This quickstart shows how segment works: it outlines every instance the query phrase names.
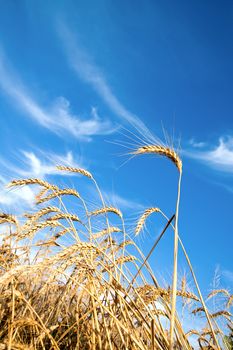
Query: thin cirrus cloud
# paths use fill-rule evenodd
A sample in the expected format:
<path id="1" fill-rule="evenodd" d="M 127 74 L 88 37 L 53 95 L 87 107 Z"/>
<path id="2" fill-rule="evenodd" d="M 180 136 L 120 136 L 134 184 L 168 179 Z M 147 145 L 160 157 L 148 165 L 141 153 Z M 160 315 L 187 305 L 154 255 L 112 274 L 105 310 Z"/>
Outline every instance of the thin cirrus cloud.
<path id="1" fill-rule="evenodd" d="M 233 284 L 233 272 L 229 270 L 224 270 L 223 269 L 222 274 L 225 280 L 226 279 L 232 286 Z"/>
<path id="2" fill-rule="evenodd" d="M 120 195 L 114 192 L 105 191 L 103 194 L 103 195 L 105 199 L 106 203 L 108 203 L 124 210 L 132 210 L 141 211 L 146 208 L 140 203 L 130 199 L 123 197 Z"/>
<path id="3" fill-rule="evenodd" d="M 218 145 L 209 150 L 198 150 L 194 147 L 193 149 L 189 150 L 184 150 L 183 152 L 184 156 L 198 160 L 215 169 L 221 171 L 228 173 L 233 173 L 233 139 L 232 135 L 227 137 L 223 137 L 219 138 Z"/>
<path id="4" fill-rule="evenodd" d="M 65 54 L 71 67 L 80 79 L 91 86 L 115 115 L 119 117 L 124 121 L 128 123 L 136 129 L 139 134 L 143 135 L 146 139 L 154 142 L 155 138 L 147 127 L 144 123 L 139 117 L 128 110 L 119 100 L 113 92 L 111 87 L 108 83 L 103 73 L 97 65 L 93 61 L 89 54 L 79 46 L 77 41 L 74 35 L 71 31 L 63 22 L 59 22 L 57 27 L 57 31 L 63 45 Z"/>
<path id="5" fill-rule="evenodd" d="M 47 179 L 48 176 L 55 175 L 61 175 L 60 171 L 56 169 L 56 165 L 64 165 L 74 167 L 84 167 L 80 158 L 78 161 L 74 158 L 73 153 L 70 151 L 65 154 L 60 154 L 45 152 L 38 150 L 39 155 L 30 151 L 22 151 L 22 156 L 20 156 L 20 167 L 2 158 L 0 160 L 1 167 L 3 170 L 4 175 L 0 175 L 0 203 L 2 207 L 13 209 L 18 213 L 19 206 L 22 211 L 24 207 L 33 207 L 36 191 L 34 186 L 27 186 L 9 189 L 6 186 L 12 178 L 34 178 Z M 62 171 L 62 176 L 68 175 L 70 174 Z"/>
<path id="6" fill-rule="evenodd" d="M 51 152 L 45 152 L 41 150 L 37 150 L 37 153 L 30 151 L 26 151 L 22 150 L 20 156 L 20 167 L 0 157 L 0 162 L 1 166 L 5 169 L 5 173 L 15 177 L 23 177 L 27 178 L 36 177 L 44 180 L 47 176 L 61 174 L 61 172 L 56 169 L 56 165 L 61 165 L 73 167 L 78 168 L 86 168 L 81 158 L 78 160 L 74 159 L 72 151 L 68 151 L 65 155 Z M 64 173 L 63 175 L 68 175 L 68 173 Z"/>
<path id="7" fill-rule="evenodd" d="M 104 135 L 113 133 L 116 129 L 110 121 L 101 119 L 98 114 L 96 109 L 92 107 L 90 118 L 85 120 L 76 115 L 71 112 L 70 103 L 65 97 L 59 97 L 48 107 L 43 107 L 32 97 L 27 88 L 9 66 L 6 62 L 9 62 L 1 48 L 0 53 L 0 88 L 7 96 L 11 98 L 24 113 L 36 122 L 42 126 L 59 135 L 65 135 L 68 133 L 73 136 L 82 140 L 90 141 L 94 135 Z"/>

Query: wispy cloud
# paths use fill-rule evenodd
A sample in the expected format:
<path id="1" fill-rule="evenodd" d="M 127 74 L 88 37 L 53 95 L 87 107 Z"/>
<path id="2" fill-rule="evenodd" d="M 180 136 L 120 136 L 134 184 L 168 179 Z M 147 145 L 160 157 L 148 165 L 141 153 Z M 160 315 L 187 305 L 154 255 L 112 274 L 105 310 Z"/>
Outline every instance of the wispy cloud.
<path id="1" fill-rule="evenodd" d="M 47 176 L 52 175 L 61 174 L 61 172 L 56 169 L 56 165 L 62 165 L 74 167 L 85 167 L 81 158 L 77 160 L 74 157 L 72 151 L 69 151 L 65 154 L 59 154 L 51 152 L 45 152 L 41 150 L 37 150 L 37 153 L 30 151 L 24 151 L 24 150 L 20 152 L 19 161 L 20 159 L 20 166 L 14 164 L 5 159 L 0 158 L 0 162 L 1 166 L 5 169 L 5 174 L 11 174 L 11 176 L 30 177 L 37 177 L 43 179 Z M 65 173 L 66 175 L 69 173 Z"/>
<path id="2" fill-rule="evenodd" d="M 97 65 L 93 61 L 93 60 L 87 52 L 79 46 L 77 41 L 75 37 L 69 28 L 63 23 L 59 22 L 58 28 L 58 32 L 61 39 L 65 50 L 65 53 L 72 68 L 81 80 L 89 84 L 96 92 L 102 99 L 114 114 L 119 117 L 123 120 L 126 121 L 138 131 L 142 135 L 148 139 L 154 140 L 154 136 L 152 134 L 143 122 L 139 117 L 128 110 L 119 100 L 114 93 L 111 87 L 108 83 L 103 73 Z"/>
<path id="3" fill-rule="evenodd" d="M 54 175 L 61 175 L 60 171 L 56 170 L 56 165 L 65 165 L 75 167 L 84 167 L 80 160 L 79 161 L 75 160 L 72 152 L 68 152 L 64 155 L 39 151 L 40 156 L 39 156 L 33 152 L 23 151 L 22 150 L 20 160 L 20 166 L 11 163 L 6 160 L 1 158 L 0 161 L 2 168 L 2 174 L 4 171 L 4 176 L 0 175 L 0 205 L 5 208 L 18 211 L 18 206 L 22 209 L 26 206 L 34 207 L 35 188 L 26 186 L 26 187 L 11 189 L 5 187 L 12 178 L 31 178 L 36 177 L 41 179 L 45 179 L 49 176 Z M 64 176 L 70 174 L 65 172 L 61 174 Z"/>
<path id="4" fill-rule="evenodd" d="M 189 140 L 189 143 L 192 147 L 197 148 L 202 148 L 206 146 L 206 143 L 204 142 L 199 142 L 197 141 L 193 138 Z"/>
<path id="5" fill-rule="evenodd" d="M 9 68 L 8 60 L 2 50 L 0 47 L 0 87 L 20 108 L 25 114 L 42 126 L 59 135 L 67 135 L 67 133 L 77 138 L 84 140 L 91 140 L 91 136 L 107 134 L 114 132 L 116 128 L 112 124 L 110 121 L 102 120 L 97 113 L 96 109 L 92 108 L 89 118 L 85 120 L 79 116 L 71 112 L 70 103 L 65 97 L 59 97 L 48 107 L 41 106 L 29 92 L 29 88 L 26 87 L 18 76 L 13 70 Z"/>
<path id="6" fill-rule="evenodd" d="M 233 285 L 233 271 L 227 270 L 223 270 L 222 273 L 223 276 L 226 281 Z"/>
<path id="7" fill-rule="evenodd" d="M 218 142 L 218 146 L 213 146 L 211 149 L 207 150 L 198 150 L 195 148 L 183 151 L 184 155 L 189 157 L 200 161 L 205 162 L 205 164 L 219 170 L 230 173 L 233 173 L 233 139 L 232 135 L 227 137 L 221 137 Z"/>
<path id="8" fill-rule="evenodd" d="M 17 190 L 10 190 L 5 187 L 6 185 L 9 181 L 7 178 L 1 178 L 0 185 L 0 202 L 1 210 L 4 209 L 8 210 L 6 211 L 12 210 L 17 213 L 20 210 L 24 210 L 22 209 L 26 206 L 32 207 L 34 202 L 35 194 L 34 189 L 27 187 L 18 188 Z"/>
<path id="9" fill-rule="evenodd" d="M 114 192 L 105 191 L 103 194 L 107 204 L 113 205 L 118 208 L 122 210 L 128 210 L 130 209 L 136 211 L 141 211 L 146 208 L 140 203 L 136 201 L 123 197 L 120 195 Z"/>

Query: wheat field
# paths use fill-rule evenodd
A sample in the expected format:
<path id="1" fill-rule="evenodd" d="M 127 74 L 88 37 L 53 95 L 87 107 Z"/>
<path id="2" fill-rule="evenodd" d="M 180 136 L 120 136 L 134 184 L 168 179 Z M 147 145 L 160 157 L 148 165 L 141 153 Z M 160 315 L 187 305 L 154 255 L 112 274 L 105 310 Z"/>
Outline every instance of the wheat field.
<path id="1" fill-rule="evenodd" d="M 147 208 L 134 224 L 135 236 L 140 235 L 150 215 L 162 215 L 164 222 L 164 228 L 151 247 L 147 255 L 140 250 L 134 239 L 125 229 L 124 217 L 120 209 L 106 204 L 94 176 L 86 170 L 59 165 L 57 170 L 86 178 L 95 189 L 99 197 L 100 206 L 90 211 L 89 204 L 78 190 L 59 186 L 37 178 L 12 180 L 7 187 L 16 191 L 19 186 L 34 186 L 37 192 L 35 197 L 36 209 L 24 213 L 20 218 L 11 213 L 0 212 L 1 231 L 0 248 L 0 349 L 28 350 L 33 349 L 138 349 L 142 350 L 189 349 L 231 349 L 230 340 L 225 336 L 227 328 L 232 333 L 233 325 L 230 311 L 233 303 L 233 295 L 226 289 L 213 290 L 208 299 L 222 296 L 222 308 L 213 313 L 208 307 L 199 287 L 191 262 L 180 237 L 178 224 L 180 192 L 182 172 L 182 161 L 177 153 L 173 149 L 159 145 L 150 145 L 137 148 L 132 152 L 133 156 L 152 154 L 165 157 L 174 164 L 178 171 L 177 194 L 177 203 L 173 216 L 169 218 L 159 207 Z M 149 259 L 169 227 L 173 230 L 174 255 L 173 259 L 172 284 L 166 288 L 160 285 L 149 263 Z M 184 253 L 194 284 L 194 290 L 189 289 L 185 279 L 178 276 L 178 248 Z M 191 313 L 194 317 L 204 319 L 205 328 L 186 330 L 185 318 L 181 323 L 180 303 L 183 307 L 184 315 Z"/>

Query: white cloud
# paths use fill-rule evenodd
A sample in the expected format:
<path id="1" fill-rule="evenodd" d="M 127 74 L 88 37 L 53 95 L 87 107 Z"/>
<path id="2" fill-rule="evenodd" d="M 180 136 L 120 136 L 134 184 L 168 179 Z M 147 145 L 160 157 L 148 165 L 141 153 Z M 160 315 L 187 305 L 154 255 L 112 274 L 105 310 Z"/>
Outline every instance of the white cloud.
<path id="1" fill-rule="evenodd" d="M 0 162 L 6 170 L 7 174 L 11 174 L 11 176 L 26 177 L 35 177 L 43 179 L 48 175 L 52 175 L 61 174 L 61 172 L 55 168 L 58 165 L 62 165 L 74 167 L 85 167 L 82 163 L 82 159 L 75 160 L 72 152 L 68 151 L 65 155 L 49 152 L 45 152 L 39 149 L 36 154 L 30 151 L 21 151 L 20 160 L 21 167 L 11 163 L 3 159 L 0 159 Z M 63 173 L 67 175 L 69 173 Z"/>
<path id="2" fill-rule="evenodd" d="M 80 79 L 89 84 L 93 88 L 115 115 L 128 122 L 132 126 L 142 135 L 148 139 L 154 141 L 154 137 L 139 117 L 129 111 L 125 107 L 114 94 L 106 79 L 104 75 L 99 68 L 93 62 L 91 58 L 78 44 L 72 32 L 63 23 L 59 22 L 58 31 L 60 37 L 63 43 L 66 55 L 67 55 L 69 63 Z"/>
<path id="3" fill-rule="evenodd" d="M 80 164 L 76 163 L 73 157 L 73 154 L 70 150 L 66 155 L 62 155 L 51 153 L 40 152 L 40 155 L 44 157 L 42 161 L 35 153 L 31 152 L 23 151 L 23 154 L 25 158 L 24 161 L 27 170 L 23 169 L 18 169 L 18 175 L 26 177 L 33 177 L 44 178 L 48 175 L 62 174 L 56 169 L 56 165 L 63 165 L 75 167 L 80 167 Z"/>
<path id="4" fill-rule="evenodd" d="M 230 173 L 233 173 L 233 137 L 229 137 L 225 138 L 221 137 L 217 146 L 214 147 L 210 150 L 197 151 L 196 149 L 183 151 L 183 155 L 205 162 L 205 164 L 215 168 L 215 169 Z"/>
<path id="5" fill-rule="evenodd" d="M 72 152 L 68 152 L 64 155 L 40 151 L 38 151 L 40 157 L 33 152 L 23 151 L 22 152 L 23 157 L 20 158 L 20 167 L 8 162 L 0 158 L 0 162 L 6 176 L 0 176 L 0 206 L 16 211 L 23 210 L 24 207 L 33 207 L 35 195 L 35 188 L 30 186 L 9 189 L 5 186 L 14 178 L 35 178 L 46 179 L 47 176 L 52 175 L 69 175 L 69 173 L 63 172 L 56 170 L 56 165 L 63 165 L 75 167 L 83 167 L 81 160 L 77 161 L 75 160 Z"/>
<path id="6" fill-rule="evenodd" d="M 0 201 L 1 211 L 9 211 L 9 210 L 15 213 L 21 212 L 26 207 L 33 207 L 34 203 L 35 193 L 35 189 L 34 189 L 30 187 L 22 187 L 15 189 L 7 189 L 6 186 L 8 184 L 9 180 L 10 179 L 6 178 L 1 177 L 0 186 Z"/>
<path id="7" fill-rule="evenodd" d="M 197 148 L 202 148 L 206 146 L 206 143 L 204 142 L 198 142 L 193 138 L 191 139 L 190 139 L 189 143 L 192 147 Z"/>
<path id="8" fill-rule="evenodd" d="M 42 107 L 31 95 L 26 87 L 22 83 L 18 77 L 13 71 L 9 69 L 8 64 L 5 63 L 8 61 L 0 48 L 0 87 L 11 99 L 17 103 L 21 110 L 42 126 L 59 135 L 67 135 L 67 133 L 82 140 L 91 140 L 91 136 L 98 135 L 108 134 L 115 131 L 115 127 L 110 122 L 106 120 L 105 121 L 100 118 L 97 113 L 92 111 L 91 115 L 88 119 L 84 120 L 71 112 L 69 101 L 64 97 L 58 97 L 50 107 Z"/>

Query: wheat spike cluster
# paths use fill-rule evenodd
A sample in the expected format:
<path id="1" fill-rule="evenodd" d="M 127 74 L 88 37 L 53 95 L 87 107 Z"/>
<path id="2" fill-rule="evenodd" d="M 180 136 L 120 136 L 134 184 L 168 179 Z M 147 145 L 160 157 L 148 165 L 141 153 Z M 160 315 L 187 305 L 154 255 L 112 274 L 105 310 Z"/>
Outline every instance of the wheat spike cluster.
<path id="1" fill-rule="evenodd" d="M 61 174 L 68 171 L 78 183 L 80 175 L 84 177 L 84 181 L 90 182 L 99 197 L 99 204 L 94 208 L 86 201 L 81 188 L 64 188 L 36 178 L 13 180 L 7 186 L 15 191 L 23 186 L 32 186 L 36 189 L 35 200 L 35 207 L 19 216 L 4 212 L 0 212 L 0 349 L 27 350 L 39 349 L 104 350 L 132 349 L 145 350 L 186 350 L 199 349 L 231 349 L 225 335 L 225 329 L 232 329 L 232 295 L 230 291 L 222 289 L 213 290 L 205 303 L 188 255 L 181 240 L 178 228 L 178 216 L 182 167 L 182 161 L 178 154 L 171 148 L 155 144 L 140 147 L 133 151 L 134 155 L 154 154 L 165 157 L 173 163 L 178 170 L 179 178 L 177 196 L 177 205 L 174 209 L 174 215 L 170 220 L 157 206 L 146 209 L 134 224 L 135 237 L 141 234 L 152 213 L 160 215 L 165 228 L 147 255 L 141 251 L 134 236 L 130 235 L 125 228 L 123 213 L 120 209 L 105 203 L 94 176 L 88 170 L 59 165 L 56 170 Z M 150 264 L 153 253 L 166 231 L 170 230 L 170 236 L 174 243 L 174 261 L 171 284 L 165 285 L 160 284 Z M 179 284 L 178 265 L 178 246 L 184 254 L 193 280 L 193 289 L 189 288 L 184 279 Z M 224 300 L 222 309 L 208 309 L 207 302 L 219 297 Z M 189 328 L 189 317 L 196 318 L 200 317 L 205 326 L 200 329 Z"/>

